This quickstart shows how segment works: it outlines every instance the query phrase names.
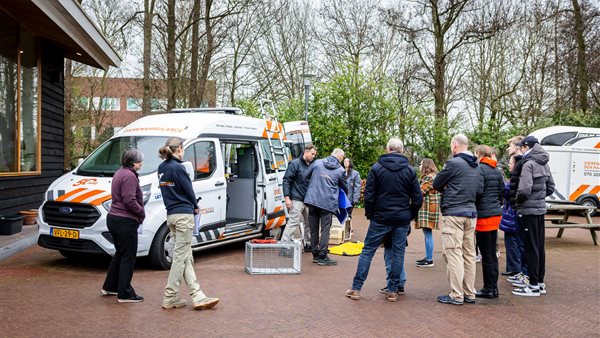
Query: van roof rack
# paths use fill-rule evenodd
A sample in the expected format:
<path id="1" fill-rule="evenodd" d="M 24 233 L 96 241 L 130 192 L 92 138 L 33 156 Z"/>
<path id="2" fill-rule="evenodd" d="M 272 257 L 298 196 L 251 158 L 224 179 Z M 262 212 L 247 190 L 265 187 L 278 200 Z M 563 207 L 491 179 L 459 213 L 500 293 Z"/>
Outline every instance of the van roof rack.
<path id="1" fill-rule="evenodd" d="M 171 110 L 171 113 L 210 113 L 238 115 L 242 115 L 243 113 L 241 109 L 236 107 L 214 107 L 210 108 L 179 108 Z"/>

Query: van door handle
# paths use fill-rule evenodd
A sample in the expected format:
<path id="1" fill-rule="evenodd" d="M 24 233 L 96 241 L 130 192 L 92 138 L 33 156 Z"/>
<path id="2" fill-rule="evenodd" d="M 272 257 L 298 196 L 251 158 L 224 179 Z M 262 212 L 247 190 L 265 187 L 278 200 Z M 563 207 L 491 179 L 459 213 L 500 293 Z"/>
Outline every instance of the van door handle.
<path id="1" fill-rule="evenodd" d="M 268 180 L 271 182 L 272 181 L 274 181 L 278 178 L 274 177 L 272 177 Z"/>
<path id="2" fill-rule="evenodd" d="M 225 183 L 221 181 L 217 182 L 216 181 L 215 186 L 223 186 Z"/>

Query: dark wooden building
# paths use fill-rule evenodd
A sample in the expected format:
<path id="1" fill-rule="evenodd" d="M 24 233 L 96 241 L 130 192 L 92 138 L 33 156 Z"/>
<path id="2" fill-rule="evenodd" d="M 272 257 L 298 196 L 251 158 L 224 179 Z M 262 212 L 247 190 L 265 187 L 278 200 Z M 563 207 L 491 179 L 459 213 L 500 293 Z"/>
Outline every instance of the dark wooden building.
<path id="1" fill-rule="evenodd" d="M 1 0 L 0 5 L 0 214 L 10 214 L 18 211 L 39 207 L 44 199 L 44 193 L 51 183 L 63 174 L 64 138 L 64 59 L 67 58 L 99 68 L 107 69 L 120 63 L 121 59 L 75 0 Z"/>

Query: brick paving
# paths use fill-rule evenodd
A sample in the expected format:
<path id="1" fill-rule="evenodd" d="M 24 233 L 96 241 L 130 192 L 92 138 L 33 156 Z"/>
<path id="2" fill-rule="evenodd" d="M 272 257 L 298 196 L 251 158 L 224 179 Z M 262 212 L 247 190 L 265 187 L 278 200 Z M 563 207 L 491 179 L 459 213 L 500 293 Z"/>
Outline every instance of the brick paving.
<path id="1" fill-rule="evenodd" d="M 511 294 L 509 284 L 502 279 L 499 283 L 501 295 L 498 300 L 480 301 L 474 305 L 453 306 L 436 303 L 436 297 L 449 291 L 440 251 L 440 231 L 434 231 L 435 245 L 435 268 L 418 269 L 413 262 L 423 257 L 424 247 L 421 231 L 415 231 L 410 235 L 406 259 L 408 278 L 405 294 L 395 303 L 389 303 L 377 291 L 386 284 L 382 249 L 377 252 L 359 302 L 344 297 L 344 291 L 349 287 L 356 268 L 357 257 L 336 257 L 339 266 L 323 267 L 312 264 L 310 254 L 303 254 L 302 275 L 248 275 L 244 270 L 244 244 L 240 243 L 195 254 L 195 267 L 203 289 L 208 295 L 221 297 L 221 303 L 211 310 L 196 312 L 189 307 L 163 311 L 160 306 L 168 271 L 157 271 L 140 262 L 134 275 L 133 286 L 147 300 L 138 304 L 118 304 L 114 297 L 102 297 L 98 295 L 109 260 L 100 258 L 77 261 L 65 260 L 58 252 L 34 246 L 0 263 L 0 337 L 165 337 L 240 337 L 383 337 L 472 336 L 600 337 L 600 247 L 593 245 L 589 231 L 581 229 L 566 229 L 562 239 L 555 238 L 558 229 L 551 229 L 546 234 L 547 271 L 546 278 L 548 294 L 538 298 L 518 297 Z M 367 223 L 361 210 L 355 210 L 355 239 L 363 240 Z M 476 288 L 482 287 L 481 268 L 479 263 Z M 502 240 L 500 266 L 504 267 L 504 249 Z"/>

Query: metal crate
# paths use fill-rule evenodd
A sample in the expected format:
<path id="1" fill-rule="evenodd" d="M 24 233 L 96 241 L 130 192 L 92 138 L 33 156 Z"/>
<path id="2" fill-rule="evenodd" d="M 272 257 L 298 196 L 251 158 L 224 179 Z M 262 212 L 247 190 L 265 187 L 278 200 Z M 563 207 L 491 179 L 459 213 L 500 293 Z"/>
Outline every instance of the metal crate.
<path id="1" fill-rule="evenodd" d="M 261 243 L 253 243 L 249 241 L 246 244 L 245 256 L 246 270 L 249 274 L 297 274 L 301 273 L 301 264 L 302 246 L 300 242 L 281 242 L 265 244 Z"/>

